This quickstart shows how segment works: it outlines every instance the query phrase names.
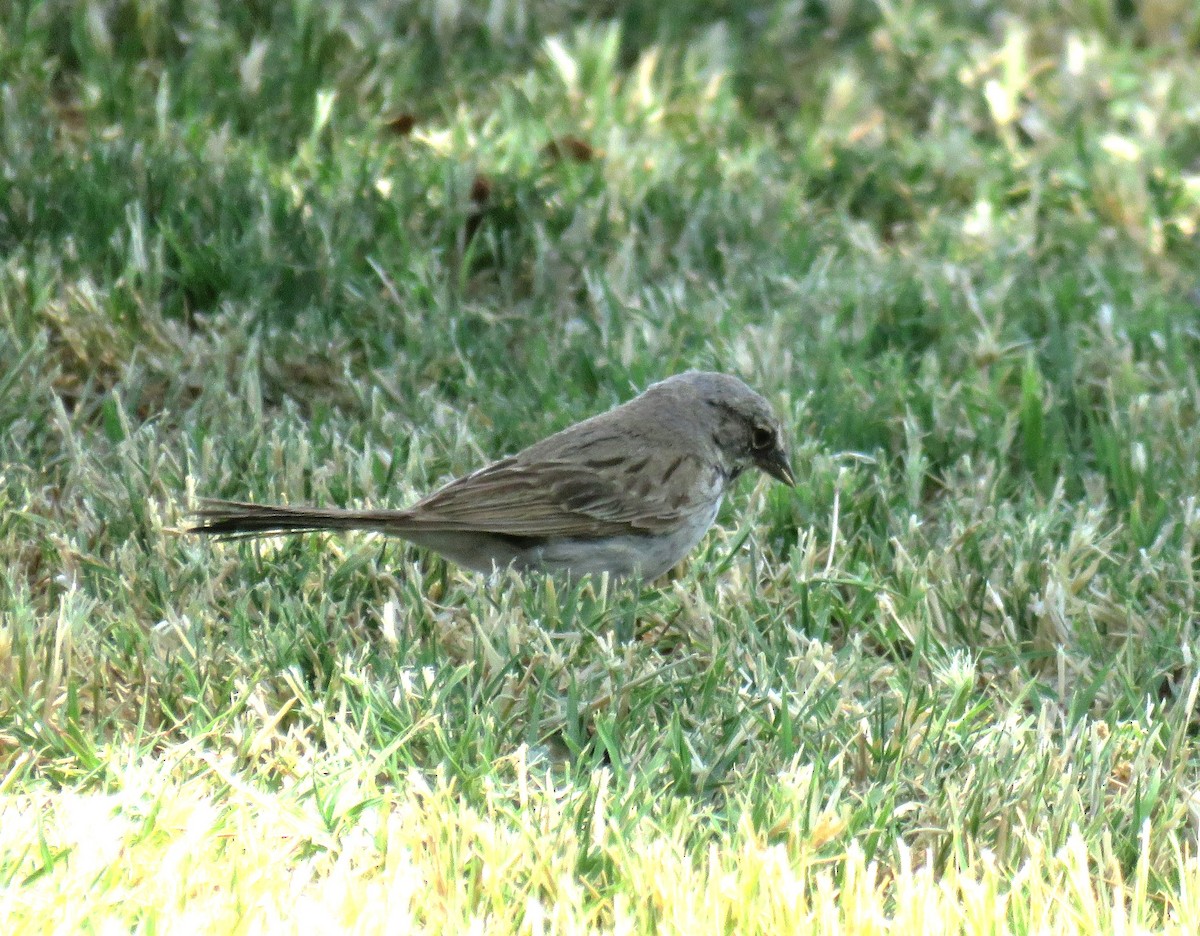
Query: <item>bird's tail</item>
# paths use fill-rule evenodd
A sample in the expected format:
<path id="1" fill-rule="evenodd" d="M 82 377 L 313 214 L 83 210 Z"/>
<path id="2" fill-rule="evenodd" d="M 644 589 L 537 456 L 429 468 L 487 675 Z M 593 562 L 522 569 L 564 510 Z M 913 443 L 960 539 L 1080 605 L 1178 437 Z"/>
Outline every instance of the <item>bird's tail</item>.
<path id="1" fill-rule="evenodd" d="M 404 517 L 404 511 L 364 511 L 329 508 L 253 504 L 242 502 L 205 499 L 193 515 L 199 522 L 187 532 L 229 539 L 336 530 L 388 530 Z"/>

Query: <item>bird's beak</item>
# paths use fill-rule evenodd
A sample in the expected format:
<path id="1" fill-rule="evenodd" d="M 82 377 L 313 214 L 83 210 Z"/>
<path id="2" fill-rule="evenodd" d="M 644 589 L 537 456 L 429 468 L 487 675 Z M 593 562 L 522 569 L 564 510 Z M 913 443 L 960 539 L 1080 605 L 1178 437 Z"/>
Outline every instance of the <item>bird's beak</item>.
<path id="1" fill-rule="evenodd" d="M 791 487 L 795 487 L 795 477 L 789 462 L 786 451 L 780 446 L 762 454 L 756 461 L 757 466 L 766 473 Z"/>

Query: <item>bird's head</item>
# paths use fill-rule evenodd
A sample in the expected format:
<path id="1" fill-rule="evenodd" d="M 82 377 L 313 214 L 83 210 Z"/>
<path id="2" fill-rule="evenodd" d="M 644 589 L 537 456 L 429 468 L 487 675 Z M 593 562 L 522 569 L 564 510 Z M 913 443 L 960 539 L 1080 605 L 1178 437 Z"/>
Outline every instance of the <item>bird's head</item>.
<path id="1" fill-rule="evenodd" d="M 702 431 L 707 431 L 731 480 L 747 468 L 754 467 L 792 487 L 795 481 L 780 423 L 767 401 L 738 378 L 726 374 L 693 371 L 668 378 L 650 389 L 672 394 L 685 408 L 680 418 L 697 420 Z"/>

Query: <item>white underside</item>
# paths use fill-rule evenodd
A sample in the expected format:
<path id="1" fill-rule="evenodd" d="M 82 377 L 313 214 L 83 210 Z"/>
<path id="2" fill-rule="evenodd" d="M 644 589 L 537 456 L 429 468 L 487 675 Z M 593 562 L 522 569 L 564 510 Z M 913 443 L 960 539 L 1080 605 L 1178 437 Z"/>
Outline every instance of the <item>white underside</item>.
<path id="1" fill-rule="evenodd" d="M 568 572 L 573 575 L 609 573 L 612 577 L 637 577 L 647 580 L 655 579 L 672 568 L 693 550 L 714 522 L 720 503 L 718 499 L 711 509 L 670 533 L 655 535 L 626 535 L 597 539 L 566 539 L 553 542 L 530 551 L 518 560 L 518 564 L 550 571 Z"/>

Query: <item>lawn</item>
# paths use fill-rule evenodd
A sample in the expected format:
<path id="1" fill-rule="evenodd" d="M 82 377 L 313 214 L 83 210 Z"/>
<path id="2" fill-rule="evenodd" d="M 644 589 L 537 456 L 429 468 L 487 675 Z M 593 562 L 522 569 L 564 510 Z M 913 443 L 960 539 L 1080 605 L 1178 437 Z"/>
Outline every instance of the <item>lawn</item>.
<path id="1" fill-rule="evenodd" d="M 1080 932 L 1200 932 L 1200 595 L 1200 11 L 1191 0 L 570 3 L 527 0 L 320 3 L 18 0 L 0 6 L 0 567 L 0 932 Z M 745 478 L 690 562 L 650 588 L 468 574 L 399 541 L 359 534 L 216 544 L 184 533 L 199 496 L 349 506 L 406 506 L 433 487 L 691 367 L 736 372 L 771 400 L 790 434 L 798 488 Z"/>

